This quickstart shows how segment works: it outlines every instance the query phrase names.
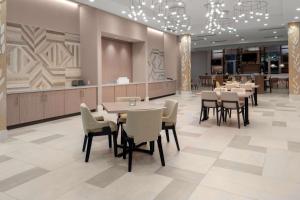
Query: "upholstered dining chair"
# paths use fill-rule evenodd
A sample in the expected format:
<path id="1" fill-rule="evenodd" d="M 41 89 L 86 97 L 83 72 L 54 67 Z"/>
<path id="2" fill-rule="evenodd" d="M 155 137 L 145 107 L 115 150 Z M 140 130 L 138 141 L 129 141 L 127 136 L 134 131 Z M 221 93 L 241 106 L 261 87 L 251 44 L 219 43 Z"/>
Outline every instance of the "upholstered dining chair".
<path id="1" fill-rule="evenodd" d="M 117 125 L 117 129 L 119 133 L 120 127 L 122 131 L 123 129 L 123 124 L 125 124 L 127 119 L 127 114 L 125 113 L 120 113 L 118 114 Z M 141 97 L 117 97 L 116 100 L 116 102 L 126 102 L 130 103 L 128 102 L 133 101 L 140 102 L 141 101 Z"/>
<path id="2" fill-rule="evenodd" d="M 162 129 L 165 130 L 167 141 L 168 143 L 169 141 L 169 130 L 172 130 L 176 145 L 178 151 L 180 151 L 180 148 L 176 131 L 177 116 L 178 108 L 178 101 L 174 100 L 166 100 L 164 105 L 165 109 L 163 110 L 162 121 Z"/>
<path id="3" fill-rule="evenodd" d="M 128 151 L 128 172 L 131 172 L 132 168 L 132 155 L 135 145 L 146 142 L 150 142 L 150 149 L 149 153 L 152 155 L 154 151 L 154 142 L 157 141 L 162 166 L 165 166 L 165 162 L 163 152 L 160 133 L 161 132 L 162 116 L 162 109 L 152 109 L 150 110 L 145 110 L 127 111 L 127 121 L 125 126 L 124 124 L 125 142 L 123 149 L 123 158 L 127 159 L 126 158 L 126 154 Z M 128 147 L 127 145 L 128 142 Z"/>
<path id="4" fill-rule="evenodd" d="M 227 92 L 227 88 L 223 88 L 221 87 L 220 88 L 216 88 L 215 87 L 214 92 L 220 93 L 223 92 Z"/>
<path id="5" fill-rule="evenodd" d="M 199 124 L 201 123 L 202 118 L 204 114 L 205 108 L 207 112 L 207 114 L 209 113 L 209 109 L 212 108 L 216 110 L 217 120 L 217 125 L 221 124 L 220 123 L 219 114 L 221 111 L 220 102 L 218 101 L 218 97 L 216 92 L 212 91 L 203 91 L 201 94 L 202 103 L 201 104 L 201 108 Z M 221 119 L 221 116 L 220 117 Z"/>
<path id="6" fill-rule="evenodd" d="M 222 117 L 225 122 L 226 122 L 227 114 L 230 109 L 230 115 L 231 117 L 231 112 L 232 110 L 236 110 L 237 111 L 238 127 L 239 129 L 240 127 L 240 114 L 242 114 L 243 120 L 243 121 L 245 120 L 244 115 L 244 103 L 241 101 L 240 100 L 238 95 L 237 92 L 225 92 L 221 93 L 221 107 Z"/>
<path id="7" fill-rule="evenodd" d="M 112 146 L 112 138 L 113 136 L 114 154 L 116 157 L 117 153 L 117 127 L 115 123 L 111 121 L 105 121 L 103 117 L 95 117 L 94 118 L 89 109 L 86 105 L 86 104 L 82 103 L 80 106 L 83 127 L 84 133 L 85 134 L 84 139 L 82 151 L 84 152 L 86 149 L 86 153 L 85 162 L 88 162 L 89 160 L 90 153 L 93 139 L 93 137 L 98 136 L 106 136 L 107 134 L 109 141 L 109 148 L 113 147 Z"/>

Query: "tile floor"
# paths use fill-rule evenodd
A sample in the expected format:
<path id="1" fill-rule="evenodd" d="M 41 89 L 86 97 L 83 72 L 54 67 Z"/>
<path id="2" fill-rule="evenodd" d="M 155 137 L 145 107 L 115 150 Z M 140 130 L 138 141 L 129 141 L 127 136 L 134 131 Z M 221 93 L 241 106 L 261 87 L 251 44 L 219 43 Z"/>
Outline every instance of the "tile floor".
<path id="1" fill-rule="evenodd" d="M 220 127 L 216 126 L 216 120 L 212 113 L 208 121 L 198 124 L 200 109 L 200 98 L 194 95 L 186 96 L 173 96 L 156 100 L 157 103 L 163 103 L 164 99 L 176 99 L 180 102 L 177 128 L 182 152 L 177 152 L 172 135 L 170 143 L 166 143 L 165 136 L 162 132 L 166 163 L 166 167 L 161 167 L 157 149 L 153 157 L 135 152 L 133 163 L 133 173 L 127 173 L 127 162 L 122 159 L 113 157 L 112 151 L 108 149 L 107 137 L 101 137 L 94 140 L 89 164 L 84 162 L 84 155 L 81 151 L 83 137 L 80 116 L 73 117 L 12 130 L 7 133 L 6 137 L 2 136 L 2 140 L 0 144 L 0 200 L 112 200 L 116 199 L 131 200 L 139 199 L 148 200 L 248 200 L 300 200 L 300 101 L 293 101 L 285 94 L 268 94 L 259 96 L 259 107 L 250 107 L 250 126 L 237 129 L 237 124 L 235 116 L 225 124 Z M 115 120 L 116 116 L 101 112 L 106 118 Z"/>

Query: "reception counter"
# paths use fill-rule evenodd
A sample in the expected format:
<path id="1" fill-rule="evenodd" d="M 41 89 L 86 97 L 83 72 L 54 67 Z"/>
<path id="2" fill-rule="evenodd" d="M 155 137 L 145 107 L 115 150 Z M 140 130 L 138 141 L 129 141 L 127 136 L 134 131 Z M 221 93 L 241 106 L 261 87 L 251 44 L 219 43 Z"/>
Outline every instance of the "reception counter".
<path id="1" fill-rule="evenodd" d="M 143 101 L 146 97 L 146 83 L 140 82 L 139 83 L 119 84 L 105 84 L 101 87 L 103 88 L 102 93 L 102 102 L 112 102 L 116 101 L 117 97 L 126 97 L 138 96 L 142 98 Z M 148 83 L 148 95 L 150 99 L 166 96 L 171 95 L 176 93 L 176 81 L 174 80 L 165 80 L 161 81 L 157 81 Z"/>
<path id="2" fill-rule="evenodd" d="M 97 107 L 97 86 L 85 86 L 83 87 L 64 87 L 48 89 L 35 89 L 13 90 L 8 90 L 7 95 L 7 123 L 8 127 L 18 125 L 41 121 L 54 118 L 62 117 L 68 115 L 75 114 L 80 112 L 80 105 L 82 102 L 86 103 L 91 110 L 95 110 Z"/>

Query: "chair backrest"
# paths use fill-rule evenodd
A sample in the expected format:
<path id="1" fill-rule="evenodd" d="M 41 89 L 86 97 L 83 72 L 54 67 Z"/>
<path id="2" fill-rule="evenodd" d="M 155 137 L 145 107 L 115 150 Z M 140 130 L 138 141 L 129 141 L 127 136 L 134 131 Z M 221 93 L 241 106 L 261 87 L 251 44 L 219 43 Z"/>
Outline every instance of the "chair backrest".
<path id="1" fill-rule="evenodd" d="M 221 99 L 223 107 L 228 108 L 236 108 L 236 104 L 239 102 L 239 98 L 237 92 L 225 92 L 221 93 Z"/>
<path id="2" fill-rule="evenodd" d="M 165 109 L 163 109 L 163 116 L 169 119 L 168 120 L 168 121 L 173 123 L 176 124 L 177 120 L 178 105 L 178 101 L 174 100 L 166 100 L 164 105 L 165 107 Z"/>
<path id="3" fill-rule="evenodd" d="M 219 82 L 220 81 L 216 81 L 216 88 L 220 88 L 221 86 Z"/>
<path id="4" fill-rule="evenodd" d="M 207 107 L 216 107 L 217 105 L 216 103 L 218 99 L 218 97 L 216 93 L 217 92 L 211 91 L 205 91 L 201 92 L 201 97 L 203 104 L 202 106 Z"/>
<path id="5" fill-rule="evenodd" d="M 144 142 L 153 141 L 157 140 L 161 130 L 162 126 L 162 110 L 160 109 L 152 109 L 150 110 L 144 110 L 128 111 L 127 114 L 127 120 L 125 129 L 129 137 L 133 137 L 136 143 L 140 143 Z"/>
<path id="6" fill-rule="evenodd" d="M 81 115 L 82 117 L 82 121 L 83 129 L 85 134 L 88 134 L 89 130 L 93 130 L 95 128 L 94 126 L 97 122 L 91 113 L 90 110 L 85 103 L 82 103 L 80 106 Z"/>
<path id="7" fill-rule="evenodd" d="M 241 93 L 245 93 L 246 91 L 246 89 L 244 88 L 233 88 L 232 87 L 231 92 Z"/>
<path id="8" fill-rule="evenodd" d="M 141 97 L 117 97 L 116 100 L 118 102 L 124 102 L 137 101 L 141 101 Z"/>

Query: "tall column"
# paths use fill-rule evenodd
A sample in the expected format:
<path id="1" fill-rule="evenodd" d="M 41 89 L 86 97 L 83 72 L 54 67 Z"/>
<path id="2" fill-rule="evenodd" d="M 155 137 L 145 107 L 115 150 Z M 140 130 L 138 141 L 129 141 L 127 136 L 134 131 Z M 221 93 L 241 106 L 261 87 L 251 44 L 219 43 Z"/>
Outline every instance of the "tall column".
<path id="1" fill-rule="evenodd" d="M 298 22 L 292 22 L 294 23 L 289 23 L 288 36 L 289 59 L 289 89 L 290 95 L 300 95 L 300 23 Z"/>
<path id="2" fill-rule="evenodd" d="M 5 130 L 7 121 L 6 116 L 6 0 L 0 0 L 0 131 Z"/>
<path id="3" fill-rule="evenodd" d="M 181 91 L 184 92 L 191 92 L 191 36 L 189 35 L 182 35 L 180 39 L 180 50 L 181 68 Z"/>

